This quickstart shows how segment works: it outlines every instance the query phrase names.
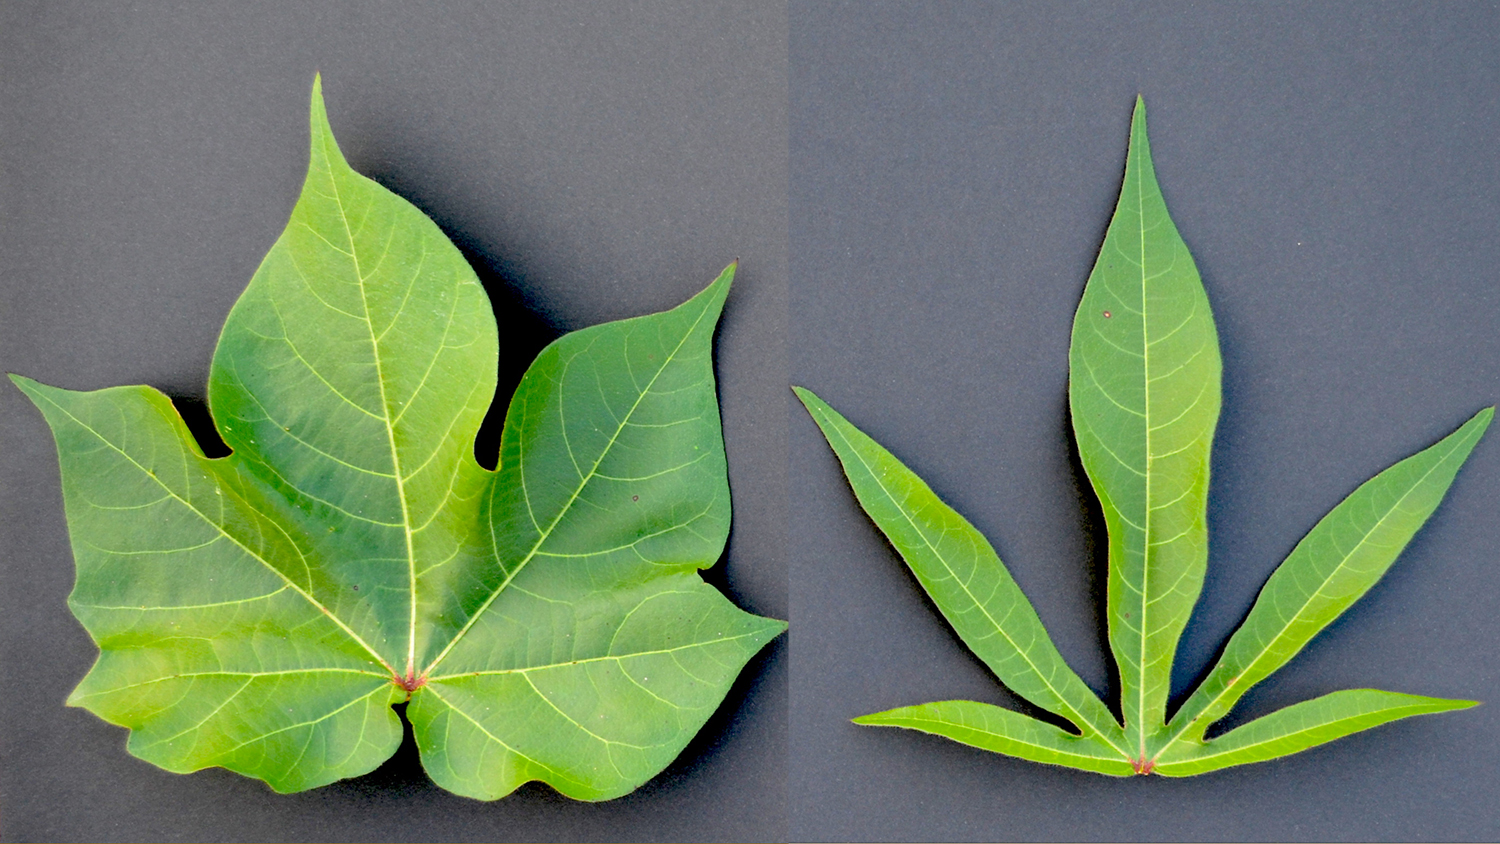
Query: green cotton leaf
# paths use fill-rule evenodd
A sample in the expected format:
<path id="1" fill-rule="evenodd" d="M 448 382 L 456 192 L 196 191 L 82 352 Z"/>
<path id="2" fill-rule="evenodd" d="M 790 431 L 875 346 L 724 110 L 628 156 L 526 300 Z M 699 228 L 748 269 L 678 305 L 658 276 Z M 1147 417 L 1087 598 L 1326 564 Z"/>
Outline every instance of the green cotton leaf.
<path id="1" fill-rule="evenodd" d="M 1276 712 L 1207 741 L 1207 727 L 1226 715 L 1247 690 L 1279 668 L 1379 580 L 1441 501 L 1491 420 L 1494 408 L 1484 409 L 1446 439 L 1378 474 L 1330 512 L 1279 567 L 1208 677 L 1168 723 L 1167 698 L 1176 646 L 1203 585 L 1208 547 L 1206 511 L 1212 439 L 1220 408 L 1221 361 L 1212 314 L 1197 270 L 1165 207 L 1150 154 L 1143 103 L 1137 99 L 1121 196 L 1075 317 L 1070 351 L 1069 403 L 1080 457 L 1104 513 L 1108 534 L 1108 638 L 1121 680 L 1119 722 L 1058 654 L 1036 614 L 985 538 L 894 457 L 806 389 L 794 388 L 835 452 L 862 507 L 898 551 L 955 631 L 1007 687 L 1032 703 L 1073 723 L 1076 735 L 1020 713 L 965 700 L 904 707 L 855 719 L 855 723 L 920 730 L 1010 756 L 1112 775 L 1152 773 L 1183 776 L 1282 756 L 1399 718 L 1468 707 L 1470 703 L 1372 690 L 1341 691 Z"/>
<path id="2" fill-rule="evenodd" d="M 335 141 L 315 82 L 309 173 L 290 221 L 227 319 L 211 367 L 208 404 L 230 456 L 207 459 L 167 397 L 148 386 L 75 393 L 12 376 L 45 416 L 56 440 L 78 579 L 68 604 L 101 648 L 98 661 L 68 701 L 130 730 L 129 752 L 174 772 L 224 766 L 289 793 L 366 773 L 394 754 L 404 731 L 392 704 L 405 702 L 425 768 L 436 783 L 456 793 L 492 800 L 538 779 L 577 799 L 603 800 L 629 793 L 671 762 L 719 704 L 744 663 L 786 625 L 742 612 L 697 575 L 723 553 L 731 508 L 712 364 L 712 335 L 736 268 L 672 311 L 584 329 L 555 341 L 532 364 L 510 402 L 496 472 L 475 460 L 475 434 L 496 390 L 496 326 L 486 295 L 463 256 L 421 211 L 348 167 Z"/>

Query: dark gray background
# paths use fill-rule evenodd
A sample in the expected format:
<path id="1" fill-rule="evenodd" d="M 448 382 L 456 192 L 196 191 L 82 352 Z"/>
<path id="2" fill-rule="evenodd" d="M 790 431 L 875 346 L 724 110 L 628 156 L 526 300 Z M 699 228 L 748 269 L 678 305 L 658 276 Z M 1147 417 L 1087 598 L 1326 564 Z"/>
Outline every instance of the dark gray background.
<path id="1" fill-rule="evenodd" d="M 574 804 L 537 785 L 492 805 L 446 796 L 427 782 L 409 749 L 372 776 L 288 798 L 224 771 L 168 775 L 123 753 L 124 732 L 61 702 L 92 660 L 92 645 L 62 604 L 72 577 L 50 437 L 19 393 L 0 385 L 0 678 L 8 694 L 0 752 L 0 835 L 7 839 L 1176 839 L 1497 839 L 1500 828 L 1500 529 L 1494 517 L 1500 450 L 1482 442 L 1446 502 L 1386 580 L 1232 716 L 1234 722 L 1331 689 L 1364 686 L 1491 701 L 1475 710 L 1402 722 L 1285 760 L 1186 780 L 1114 780 L 987 755 L 934 737 L 848 725 L 854 714 L 946 697 L 1013 703 L 957 641 L 853 500 L 810 419 L 788 404 L 787 369 L 891 448 L 991 537 L 1070 660 L 1098 690 L 1110 685 L 1094 554 L 1098 520 L 1069 450 L 1065 412 L 1067 329 L 1118 191 L 1132 97 L 1147 95 L 1159 178 L 1215 304 L 1226 370 L 1212 493 L 1210 573 L 1178 665 L 1179 699 L 1243 615 L 1272 567 L 1321 514 L 1361 481 L 1500 398 L 1500 152 L 1500 12 L 1496 5 L 1242 4 L 871 4 L 786 3 L 258 4 L 0 4 L 0 367 L 76 389 L 145 382 L 169 390 L 193 415 L 221 320 L 283 224 L 303 174 L 310 73 L 322 69 L 333 123 L 353 164 L 431 213 L 473 260 L 496 304 L 510 385 L 533 352 L 559 331 L 674 305 L 735 256 L 745 261 L 719 334 L 718 361 L 736 519 L 727 562 L 711 575 L 742 607 L 793 620 L 801 648 L 774 643 L 679 762 L 637 794 L 603 805 Z M 788 288 L 788 103 L 791 99 L 791 281 Z"/>
<path id="2" fill-rule="evenodd" d="M 75 390 L 146 382 L 179 397 L 197 423 L 212 348 L 225 315 L 285 223 L 306 167 L 308 97 L 314 71 L 321 69 L 332 123 L 352 164 L 424 209 L 462 247 L 484 280 L 500 322 L 504 396 L 537 350 L 560 331 L 671 307 L 700 289 L 736 256 L 743 262 L 719 332 L 717 361 L 736 518 L 726 562 L 709 574 L 742 608 L 787 618 L 786 545 L 786 12 L 784 3 L 5 3 L 0 13 L 0 367 Z M 5 690 L 0 749 L 0 833 L 6 840 L 775 839 L 786 836 L 787 663 L 784 637 L 751 663 L 719 712 L 674 766 L 633 795 L 604 804 L 577 804 L 535 784 L 488 805 L 439 792 L 422 774 L 411 746 L 370 776 L 289 797 L 223 770 L 173 776 L 125 754 L 125 732 L 62 702 L 93 660 L 93 646 L 63 604 L 73 577 L 52 447 L 46 426 L 17 390 L 0 385 L 0 683 Z"/>
<path id="3" fill-rule="evenodd" d="M 1500 14 L 1495 3 L 793 3 L 790 16 L 792 373 L 910 465 L 991 538 L 1070 661 L 1097 690 L 1110 683 L 1091 545 L 1098 522 L 1069 452 L 1065 400 L 1070 322 L 1120 188 L 1132 100 L 1145 94 L 1158 176 L 1177 225 L 1196 258 L 1218 321 L 1226 373 L 1210 500 L 1212 548 L 1203 599 L 1182 644 L 1174 701 L 1198 677 L 1278 562 L 1315 521 L 1364 479 L 1444 435 L 1500 395 Z M 1401 722 L 1282 760 L 1186 780 L 1116 779 L 1012 760 L 913 732 L 856 727 L 847 718 L 901 705 L 959 697 L 1015 705 L 948 629 L 853 498 L 813 424 L 799 408 L 790 418 L 792 617 L 799 643 L 792 660 L 791 833 L 795 840 L 1500 839 L 1500 437 L 1482 441 L 1443 505 L 1388 576 L 1290 665 L 1246 699 L 1235 722 L 1336 688 L 1372 687 L 1489 701 L 1477 709 Z"/>

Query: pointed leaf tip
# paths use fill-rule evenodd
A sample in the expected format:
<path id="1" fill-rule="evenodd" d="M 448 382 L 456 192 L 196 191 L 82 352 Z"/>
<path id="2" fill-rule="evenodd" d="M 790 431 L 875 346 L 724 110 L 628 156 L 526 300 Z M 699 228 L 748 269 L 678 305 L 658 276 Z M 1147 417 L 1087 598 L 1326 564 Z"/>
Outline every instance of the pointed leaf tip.
<path id="1" fill-rule="evenodd" d="M 811 410 L 813 403 L 821 403 L 821 400 L 811 391 L 801 386 L 793 385 L 790 387 L 796 396 L 797 396 L 804 406 Z"/>
<path id="2" fill-rule="evenodd" d="M 714 284 L 723 283 L 726 287 L 731 285 L 738 269 L 739 259 L 736 258 L 722 270 L 720 274 L 715 280 Z"/>
<path id="3" fill-rule="evenodd" d="M 732 287 L 738 264 L 738 259 L 724 268 L 718 276 L 705 288 L 677 308 L 686 309 L 700 307 L 706 307 L 710 316 L 716 320 L 721 311 L 730 289 Z"/>
<path id="4" fill-rule="evenodd" d="M 320 73 L 315 73 L 310 100 L 310 129 L 311 133 L 310 156 L 310 168 L 315 168 L 320 160 L 331 166 L 337 165 L 339 169 L 350 170 L 339 146 L 330 124 L 322 88 Z"/>
<path id="5" fill-rule="evenodd" d="M 48 391 L 54 391 L 58 389 L 25 376 L 14 373 L 6 373 L 13 384 L 35 404 L 39 396 L 45 395 Z"/>

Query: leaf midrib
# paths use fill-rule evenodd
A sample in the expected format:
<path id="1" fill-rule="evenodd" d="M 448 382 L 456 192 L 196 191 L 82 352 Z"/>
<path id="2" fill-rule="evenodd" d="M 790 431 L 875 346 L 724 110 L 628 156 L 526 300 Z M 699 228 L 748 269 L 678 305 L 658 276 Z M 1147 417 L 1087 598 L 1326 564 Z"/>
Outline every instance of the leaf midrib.
<path id="1" fill-rule="evenodd" d="M 397 494 L 402 514 L 401 525 L 404 537 L 409 579 L 409 613 L 407 661 L 405 677 L 409 681 L 414 677 L 417 616 L 417 580 L 410 513 L 404 487 L 402 467 L 396 442 L 391 408 L 386 390 L 379 341 L 375 333 L 358 254 L 340 190 L 337 175 L 332 167 L 329 146 L 333 136 L 325 132 L 322 137 L 324 164 L 333 192 L 333 201 L 339 213 L 349 247 L 348 254 L 355 274 L 376 371 L 376 381 L 381 400 L 382 414 L 381 420 L 387 436 Z M 333 154 L 339 153 L 335 146 Z"/>
<path id="2" fill-rule="evenodd" d="M 1144 505 L 1145 503 L 1140 598 L 1140 617 L 1136 723 L 1141 759 L 1146 756 L 1146 653 L 1149 636 L 1148 610 L 1150 603 L 1147 596 L 1152 558 L 1151 531 L 1152 513 L 1152 467 L 1153 463 L 1151 409 L 1150 335 L 1147 308 L 1146 231 L 1143 189 L 1143 178 L 1140 172 L 1141 160 L 1145 151 L 1132 142 L 1130 151 L 1137 157 L 1130 170 L 1134 173 L 1138 215 L 1140 260 L 1137 266 L 1140 272 L 1142 360 L 1142 371 L 1144 396 L 1143 417 L 1145 440 Z"/>

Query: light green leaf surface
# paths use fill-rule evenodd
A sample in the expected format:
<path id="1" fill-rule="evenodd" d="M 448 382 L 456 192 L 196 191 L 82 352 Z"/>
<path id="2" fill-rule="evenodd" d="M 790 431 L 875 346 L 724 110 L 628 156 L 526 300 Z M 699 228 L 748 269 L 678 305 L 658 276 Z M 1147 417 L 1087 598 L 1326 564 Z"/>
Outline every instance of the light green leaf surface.
<path id="1" fill-rule="evenodd" d="M 1366 689 L 1339 691 L 1286 707 L 1242 726 L 1210 741 L 1177 741 L 1158 758 L 1154 772 L 1169 776 L 1187 776 L 1226 767 L 1268 760 L 1287 755 L 1392 721 L 1411 716 L 1468 708 L 1476 704 L 1472 701 L 1450 700 Z"/>
<path id="2" fill-rule="evenodd" d="M 937 702 L 896 709 L 855 718 L 854 723 L 863 725 L 900 727 L 942 736 L 982 749 L 1036 762 L 1067 766 L 1114 776 L 1128 776 L 1136 771 L 1119 750 L 1095 738 L 1072 735 L 1052 725 L 1007 709 L 978 702 L 957 700 Z"/>
<path id="3" fill-rule="evenodd" d="M 1194 263 L 1168 214 L 1151 162 L 1143 101 L 1137 99 L 1122 192 L 1074 321 L 1070 354 L 1069 400 L 1081 460 L 1101 503 L 1109 534 L 1108 633 L 1122 686 L 1131 691 L 1120 700 L 1126 734 L 1134 752 L 1145 755 L 1148 738 L 1164 724 L 1172 657 L 1202 585 L 1207 557 L 1206 507 L 1212 438 L 1220 407 L 1220 358 L 1212 314 Z"/>
<path id="4" fill-rule="evenodd" d="M 1080 457 L 1102 507 L 1109 535 L 1108 634 L 1121 679 L 1122 727 L 1062 660 L 1033 610 L 986 540 L 904 465 L 809 391 L 794 387 L 839 459 L 860 504 L 902 557 L 960 637 L 1006 685 L 1032 703 L 1074 722 L 1079 736 L 1027 716 L 977 702 L 951 701 L 906 707 L 855 719 L 856 723 L 922 730 L 1002 754 L 1107 774 L 1152 773 L 1185 775 L 1275 758 L 1399 718 L 1460 708 L 1472 703 L 1371 690 L 1341 691 L 1283 709 L 1207 742 L 1202 736 L 1253 686 L 1289 660 L 1378 580 L 1434 511 L 1494 415 L 1486 408 L 1446 439 L 1377 475 L 1330 512 L 1278 568 L 1214 669 L 1168 724 L 1167 697 L 1176 645 L 1203 584 L 1208 546 L 1206 510 L 1212 440 L 1220 406 L 1220 359 L 1212 312 L 1192 259 L 1168 214 L 1151 161 L 1143 101 L 1136 100 L 1122 193 L 1074 320 L 1070 353 L 1069 401 Z"/>
<path id="5" fill-rule="evenodd" d="M 535 778 L 579 799 L 600 800 L 626 794 L 669 764 L 717 707 L 744 663 L 786 625 L 739 611 L 696 573 L 717 561 L 728 535 L 730 504 L 711 357 L 713 331 L 735 268 L 676 310 L 570 333 L 547 348 L 528 371 L 509 406 L 497 472 L 475 461 L 474 436 L 494 394 L 499 349 L 488 299 L 462 255 L 418 209 L 350 169 L 337 148 L 315 85 L 310 170 L 291 219 L 227 320 L 210 370 L 209 407 L 231 456 L 207 460 L 166 396 L 145 386 L 76 393 L 14 378 L 44 414 L 56 437 L 78 580 L 69 605 L 100 646 L 100 659 L 69 700 L 132 732 L 131 753 L 175 772 L 220 765 L 265 780 L 278 791 L 297 791 L 370 771 L 396 751 L 403 727 L 391 704 L 406 701 L 426 769 L 442 787 L 492 800 Z"/>

